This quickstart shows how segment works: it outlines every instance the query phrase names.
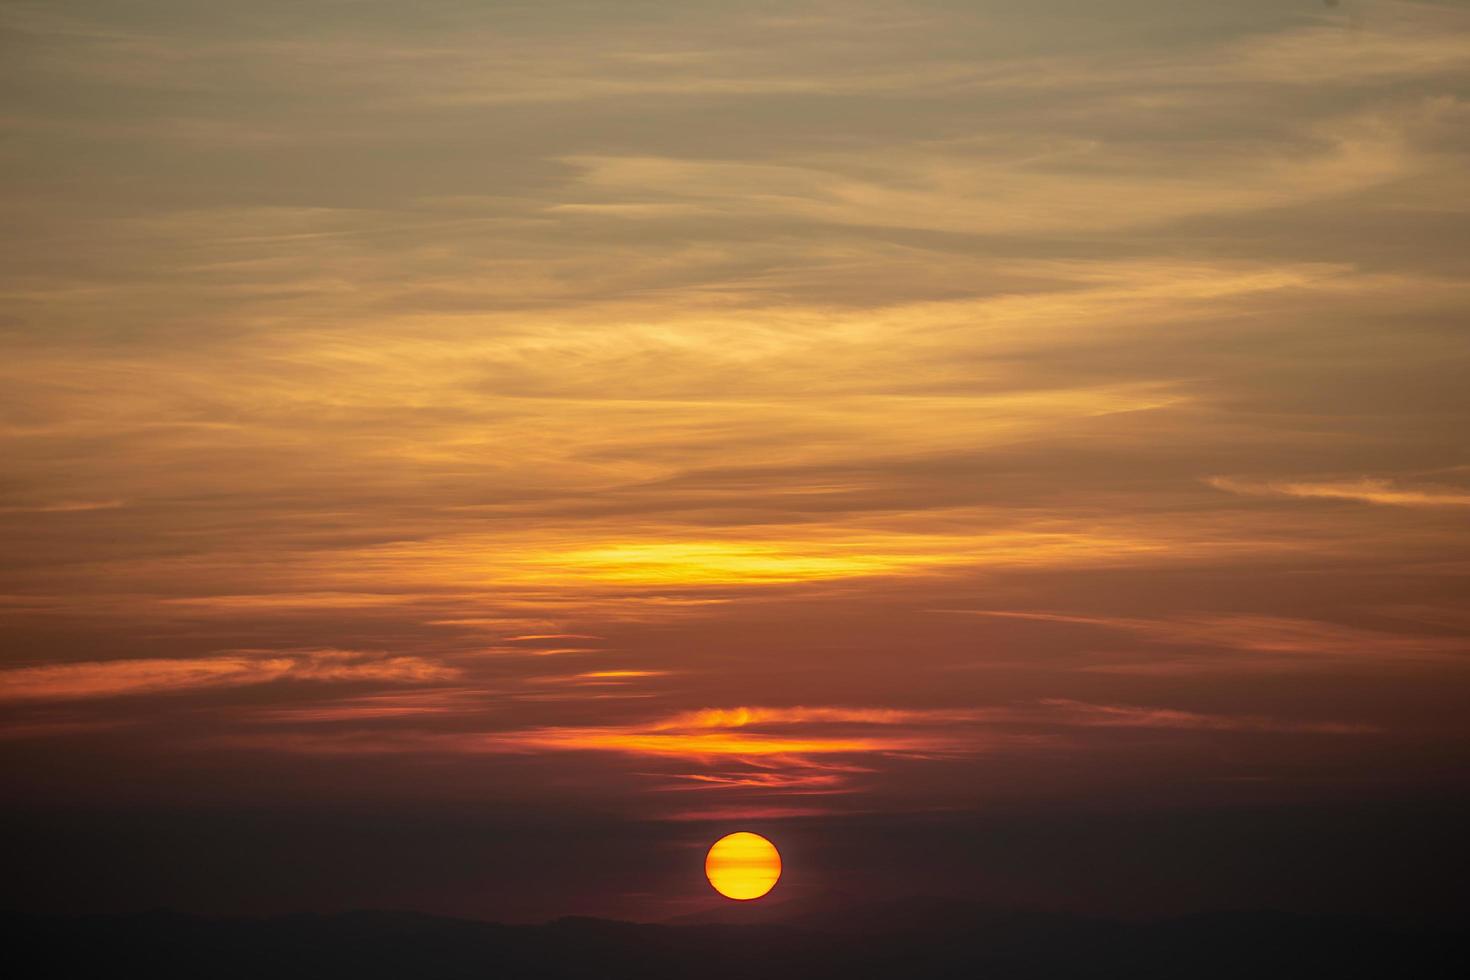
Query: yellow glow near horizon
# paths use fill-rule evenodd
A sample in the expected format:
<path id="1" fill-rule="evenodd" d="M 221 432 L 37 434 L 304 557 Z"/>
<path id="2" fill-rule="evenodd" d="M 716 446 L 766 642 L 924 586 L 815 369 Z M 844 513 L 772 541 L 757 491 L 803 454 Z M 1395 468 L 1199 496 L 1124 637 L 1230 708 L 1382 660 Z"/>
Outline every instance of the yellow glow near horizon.
<path id="1" fill-rule="evenodd" d="M 779 852 L 769 840 L 757 834 L 746 832 L 737 832 L 723 837 L 712 846 L 706 858 L 706 874 L 712 886 L 722 895 L 733 900 L 746 901 L 760 898 L 770 892 L 780 878 L 782 867 Z"/>

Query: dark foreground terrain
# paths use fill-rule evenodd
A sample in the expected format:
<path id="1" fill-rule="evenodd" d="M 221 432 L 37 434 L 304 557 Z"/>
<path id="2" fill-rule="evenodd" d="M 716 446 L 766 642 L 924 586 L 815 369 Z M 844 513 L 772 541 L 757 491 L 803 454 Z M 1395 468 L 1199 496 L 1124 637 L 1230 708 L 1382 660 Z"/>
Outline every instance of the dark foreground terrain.
<path id="1" fill-rule="evenodd" d="M 264 918 L 205 918 L 166 912 L 121 916 L 54 917 L 16 913 L 3 916 L 9 975 L 14 977 L 385 978 L 771 978 L 960 977 L 1017 978 L 1123 977 L 1138 978 L 1425 978 L 1470 976 L 1464 930 L 1419 928 L 1343 918 L 1317 918 L 1265 912 L 1211 913 L 1152 923 L 1124 923 L 1049 913 L 1008 912 L 956 902 L 912 901 L 793 916 L 783 923 L 722 924 L 695 921 L 658 925 L 571 918 L 540 925 L 514 926 L 405 913 L 373 912 Z"/>

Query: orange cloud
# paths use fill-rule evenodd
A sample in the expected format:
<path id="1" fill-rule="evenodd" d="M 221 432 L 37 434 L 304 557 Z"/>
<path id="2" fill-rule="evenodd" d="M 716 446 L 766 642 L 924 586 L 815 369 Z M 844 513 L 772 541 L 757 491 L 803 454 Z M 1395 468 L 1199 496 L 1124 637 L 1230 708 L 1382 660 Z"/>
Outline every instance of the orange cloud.
<path id="1" fill-rule="evenodd" d="M 698 777 L 676 776 L 708 787 L 777 790 L 820 787 L 832 791 L 853 774 L 869 770 L 848 764 L 824 762 L 822 758 L 879 755 L 916 758 L 968 754 L 985 749 L 994 738 L 955 724 L 989 718 L 990 712 L 975 711 L 802 707 L 703 709 L 624 726 L 548 727 L 488 736 L 489 744 L 513 751 L 584 751 L 718 763 L 736 763 L 749 772 L 707 772 Z"/>
<path id="2" fill-rule="evenodd" d="M 229 613 L 263 610 L 308 610 L 392 606 L 410 603 L 419 598 L 411 594 L 382 592 L 309 591 L 283 593 L 224 594 L 168 598 L 160 600 L 162 604 L 199 608 L 204 610 Z"/>
<path id="3" fill-rule="evenodd" d="M 642 757 L 728 762 L 774 772 L 806 770 L 846 776 L 871 770 L 845 761 L 825 761 L 822 757 L 870 755 L 928 756 L 962 754 L 981 750 L 990 743 L 976 731 L 955 728 L 953 722 L 981 720 L 994 712 L 852 709 L 831 707 L 755 708 L 700 710 L 626 725 L 586 726 L 548 726 L 499 732 L 425 733 L 344 733 L 315 742 L 305 736 L 240 736 L 236 743 L 311 753 L 317 744 L 322 752 L 447 752 L 457 754 L 562 751 L 603 752 Z M 361 708 L 365 719 L 380 707 L 392 710 L 402 706 L 399 702 L 360 699 L 347 704 L 266 713 L 265 720 L 328 720 L 350 717 Z M 429 695 L 422 705 L 441 706 L 437 695 Z M 761 726 L 801 729 L 763 732 Z M 763 779 L 750 779 L 749 786 L 757 786 Z"/>
<path id="4" fill-rule="evenodd" d="M 265 651 L 243 651 L 211 657 L 170 659 L 160 658 L 86 662 L 17 668 L 0 671 L 0 700 L 59 700 L 96 698 L 200 688 L 257 684 L 286 678 L 331 681 L 370 680 L 393 682 L 422 682 L 456 677 L 459 671 L 425 659 L 411 656 L 386 657 L 346 650 L 314 650 L 275 654 Z"/>
<path id="5" fill-rule="evenodd" d="M 12 505 L 0 506 L 0 514 L 11 513 L 70 513 L 117 509 L 124 506 L 124 501 L 114 499 L 100 501 L 66 500 L 27 505 Z"/>
<path id="6" fill-rule="evenodd" d="M 855 708 L 798 706 L 789 708 L 741 707 L 729 709 L 704 709 L 678 714 L 652 727 L 656 731 L 675 729 L 735 729 L 766 724 L 847 723 L 866 725 L 933 724 L 937 723 L 978 721 L 987 716 L 987 712 L 971 710 Z"/>
<path id="7" fill-rule="evenodd" d="M 793 757 L 806 755 L 917 751 L 937 747 L 928 740 L 888 737 L 843 737 L 839 738 L 766 736 L 745 734 L 673 733 L 614 728 L 544 728 L 508 735 L 493 736 L 493 740 L 505 747 L 616 752 L 628 754 L 703 759 L 718 757 L 779 756 Z"/>
<path id="8" fill-rule="evenodd" d="M 479 702 L 479 698 L 489 692 L 457 690 L 437 690 L 425 692 L 391 693 L 339 700 L 324 704 L 258 710 L 250 715 L 253 719 L 266 722 L 303 723 L 358 721 L 429 716 L 473 710 Z"/>
<path id="9" fill-rule="evenodd" d="M 660 787 L 665 790 L 745 789 L 769 790 L 806 795 L 817 793 L 851 792 L 846 776 L 835 773 L 787 773 L 758 771 L 732 774 L 704 774 L 694 773 L 674 774 L 673 778 L 689 782 Z"/>
<path id="10" fill-rule="evenodd" d="M 616 669 L 584 672 L 566 675 L 557 675 L 528 678 L 526 683 L 561 684 L 580 686 L 616 686 L 640 679 L 667 676 L 673 672 L 658 670 L 634 670 Z"/>
<path id="11" fill-rule="evenodd" d="M 1397 486 L 1389 480 L 1366 478 L 1356 480 L 1317 482 L 1253 482 L 1224 477 L 1212 477 L 1205 480 L 1209 485 L 1236 494 L 1250 496 L 1278 496 L 1343 500 L 1391 506 L 1433 508 L 1442 507 L 1470 507 L 1470 491 L 1452 487 L 1407 488 Z"/>

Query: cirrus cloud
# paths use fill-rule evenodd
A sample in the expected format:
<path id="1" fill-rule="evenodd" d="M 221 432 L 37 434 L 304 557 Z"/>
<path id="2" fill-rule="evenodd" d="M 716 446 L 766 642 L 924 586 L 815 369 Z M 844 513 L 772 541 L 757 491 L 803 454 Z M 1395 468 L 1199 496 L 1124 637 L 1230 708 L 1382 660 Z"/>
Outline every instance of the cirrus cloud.
<path id="1" fill-rule="evenodd" d="M 459 676 L 456 669 L 416 656 L 387 656 L 351 651 L 330 649 L 293 652 L 250 651 L 195 658 L 156 658 L 50 664 L 0 670 L 0 700 L 19 701 L 90 699 L 206 688 L 251 685 L 286 679 L 327 681 L 424 682 L 443 680 Z"/>

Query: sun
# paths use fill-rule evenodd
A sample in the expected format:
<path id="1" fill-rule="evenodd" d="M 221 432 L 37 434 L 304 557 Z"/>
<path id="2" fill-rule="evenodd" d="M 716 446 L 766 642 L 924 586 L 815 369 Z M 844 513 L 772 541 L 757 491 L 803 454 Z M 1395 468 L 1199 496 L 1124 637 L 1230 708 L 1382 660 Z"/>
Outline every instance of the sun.
<path id="1" fill-rule="evenodd" d="M 759 835 L 747 832 L 736 832 L 721 838 L 709 850 L 705 864 L 706 875 L 714 889 L 727 898 L 743 901 L 757 899 L 767 894 L 776 884 L 782 869 L 780 854 L 770 841 Z"/>

